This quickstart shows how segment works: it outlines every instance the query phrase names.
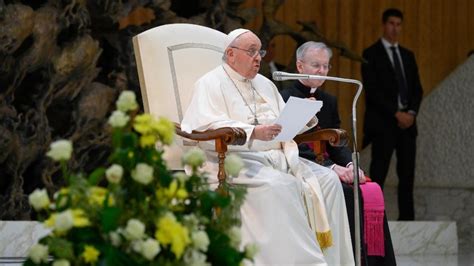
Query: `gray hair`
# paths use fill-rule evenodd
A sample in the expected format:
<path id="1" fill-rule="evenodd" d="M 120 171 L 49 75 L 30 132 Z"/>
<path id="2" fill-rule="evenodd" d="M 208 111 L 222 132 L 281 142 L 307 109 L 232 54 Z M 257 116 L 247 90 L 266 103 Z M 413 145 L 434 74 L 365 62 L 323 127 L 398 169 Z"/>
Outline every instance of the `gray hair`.
<path id="1" fill-rule="evenodd" d="M 296 59 L 301 61 L 302 60 L 309 49 L 322 49 L 326 50 L 330 59 L 332 56 L 332 51 L 325 43 L 321 42 L 307 41 L 309 42 L 306 42 L 300 46 L 298 48 L 296 52 Z"/>

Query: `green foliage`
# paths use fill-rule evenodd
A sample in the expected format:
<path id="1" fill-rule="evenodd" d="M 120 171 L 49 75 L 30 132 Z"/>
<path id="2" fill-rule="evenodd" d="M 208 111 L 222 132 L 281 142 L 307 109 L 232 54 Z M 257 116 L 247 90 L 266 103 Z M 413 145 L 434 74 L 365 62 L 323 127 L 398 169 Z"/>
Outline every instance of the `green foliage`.
<path id="1" fill-rule="evenodd" d="M 239 265 L 245 257 L 245 252 L 239 248 L 240 238 L 228 232 L 233 232 L 240 227 L 239 211 L 246 191 L 239 187 L 225 187 L 226 193 L 217 192 L 210 189 L 205 177 L 193 166 L 194 171 L 189 175 L 180 172 L 174 173 L 168 169 L 163 158 L 163 147 L 171 142 L 174 134 L 173 124 L 163 119 L 158 120 L 146 114 L 134 116 L 133 109 L 128 109 L 123 102 L 120 106 L 126 111 L 115 111 L 109 122 L 113 128 L 112 139 L 113 150 L 107 166 L 98 168 L 88 175 L 70 173 L 63 167 L 64 178 L 68 181 L 68 186 L 61 189 L 51 198 L 44 191 L 38 190 L 30 194 L 30 202 L 35 208 L 45 227 L 51 228 L 52 232 L 31 249 L 29 258 L 24 265 L 47 265 L 64 260 L 73 265 Z M 202 158 L 192 158 L 200 155 L 189 155 L 189 161 L 202 162 Z M 67 152 L 55 151 L 50 154 L 63 154 L 67 157 Z M 61 165 L 65 166 L 65 160 L 60 160 Z M 47 260 L 48 256 L 52 256 L 54 261 Z"/>

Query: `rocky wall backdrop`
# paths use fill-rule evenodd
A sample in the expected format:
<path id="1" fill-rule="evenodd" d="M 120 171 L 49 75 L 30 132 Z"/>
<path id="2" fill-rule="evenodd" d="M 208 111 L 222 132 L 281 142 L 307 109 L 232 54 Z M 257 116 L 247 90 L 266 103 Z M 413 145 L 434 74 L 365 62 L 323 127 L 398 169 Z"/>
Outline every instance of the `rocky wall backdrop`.
<path id="1" fill-rule="evenodd" d="M 174 1 L 168 0 L 38 0 L 26 1 L 0 0 L 0 220 L 25 220 L 32 219 L 27 197 L 35 188 L 46 187 L 49 193 L 54 193 L 62 183 L 58 166 L 44 156 L 52 141 L 62 138 L 74 141 L 74 154 L 68 165 L 72 171 L 89 172 L 105 162 L 109 153 L 109 139 L 106 121 L 120 92 L 126 89 L 134 90 L 139 97 L 140 92 L 131 42 L 131 37 L 152 27 L 170 23 L 190 23 L 208 26 L 224 32 L 240 27 L 257 16 L 263 16 L 263 25 L 254 31 L 260 36 L 264 47 L 275 35 L 289 35 L 299 44 L 309 40 L 325 41 L 349 58 L 361 61 L 361 57 L 336 40 L 327 40 L 317 29 L 315 21 L 300 22 L 301 29 L 293 29 L 274 18 L 276 11 L 283 2 L 276 0 L 263 0 L 261 9 L 241 8 L 242 0 L 209 0 L 205 1 L 187 0 Z"/>

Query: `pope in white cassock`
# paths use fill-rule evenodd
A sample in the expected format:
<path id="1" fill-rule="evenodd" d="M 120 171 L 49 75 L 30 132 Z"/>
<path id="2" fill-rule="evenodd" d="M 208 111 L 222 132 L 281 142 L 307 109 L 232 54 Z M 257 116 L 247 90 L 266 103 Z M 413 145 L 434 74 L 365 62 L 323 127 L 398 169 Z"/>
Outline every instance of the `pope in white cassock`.
<path id="1" fill-rule="evenodd" d="M 238 177 L 231 179 L 234 184 L 244 184 L 247 188 L 247 195 L 241 210 L 243 244 L 253 242 L 258 244 L 260 250 L 255 259 L 255 265 L 354 265 L 349 228 L 342 188 L 338 177 L 332 170 L 298 157 L 298 149 L 296 143 L 292 141 L 285 142 L 273 141 L 274 137 L 281 131 L 281 126 L 273 123 L 285 105 L 275 85 L 270 80 L 258 74 L 261 59 L 264 55 L 259 38 L 249 30 L 239 29 L 229 32 L 222 64 L 206 74 L 195 83 L 191 102 L 184 116 L 181 127 L 185 131 L 215 129 L 223 127 L 240 127 L 247 132 L 247 142 L 242 146 L 229 146 L 229 152 L 239 155 L 245 163 L 245 167 Z M 202 142 L 198 145 L 206 151 L 208 159 L 204 169 L 212 174 L 217 172 L 217 157 L 209 142 Z M 307 126 L 306 130 L 315 125 L 317 121 L 315 117 Z"/>

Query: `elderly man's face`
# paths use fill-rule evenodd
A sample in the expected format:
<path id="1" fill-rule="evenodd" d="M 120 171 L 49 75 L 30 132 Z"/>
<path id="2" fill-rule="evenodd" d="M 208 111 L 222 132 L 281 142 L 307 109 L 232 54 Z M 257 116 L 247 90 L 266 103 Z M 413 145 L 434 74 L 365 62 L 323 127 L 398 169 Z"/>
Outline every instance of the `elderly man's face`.
<path id="1" fill-rule="evenodd" d="M 251 32 L 247 32 L 242 34 L 235 43 L 233 43 L 231 47 L 227 49 L 227 63 L 237 72 L 241 75 L 248 79 L 252 79 L 256 76 L 258 72 L 260 67 L 261 57 L 259 52 L 261 48 L 261 43 L 259 39 L 256 35 Z"/>
<path id="2" fill-rule="evenodd" d="M 299 73 L 304 74 L 327 76 L 329 70 L 331 66 L 330 67 L 329 61 L 330 59 L 328 51 L 324 49 L 319 49 L 309 48 L 306 52 L 303 58 L 297 61 L 297 69 Z M 312 79 L 314 80 L 302 80 L 301 82 L 305 85 L 309 87 L 316 88 L 321 86 L 324 82 L 324 80 L 318 80 Z"/>

